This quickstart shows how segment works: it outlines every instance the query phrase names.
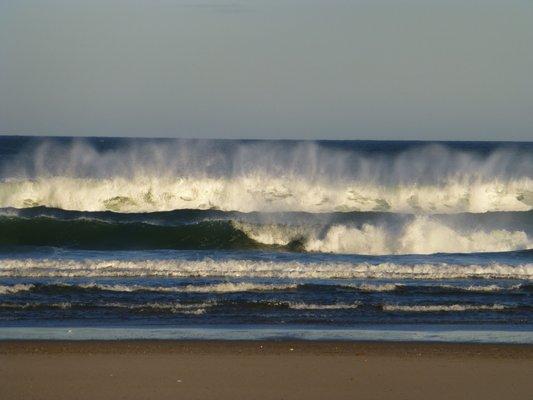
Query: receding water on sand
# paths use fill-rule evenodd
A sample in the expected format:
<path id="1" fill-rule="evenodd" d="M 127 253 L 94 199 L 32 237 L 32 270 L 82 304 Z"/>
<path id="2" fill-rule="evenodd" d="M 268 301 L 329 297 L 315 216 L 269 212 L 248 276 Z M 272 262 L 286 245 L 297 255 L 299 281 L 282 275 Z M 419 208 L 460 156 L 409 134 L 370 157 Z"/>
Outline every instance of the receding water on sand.
<path id="1" fill-rule="evenodd" d="M 285 340 L 338 341 L 387 341 L 410 342 L 427 342 L 533 344 L 533 333 L 526 328 L 518 326 L 495 326 L 427 325 L 401 325 L 392 327 L 374 326 L 364 326 L 352 329 L 340 328 L 321 328 L 313 327 L 303 328 L 299 326 L 281 328 L 247 325 L 243 325 L 238 328 L 230 327 L 204 327 L 200 328 L 190 327 L 170 328 L 130 327 L 29 327 L 25 328 L 7 327 L 0 328 L 0 340 L 167 340 L 258 340 L 281 341 Z"/>

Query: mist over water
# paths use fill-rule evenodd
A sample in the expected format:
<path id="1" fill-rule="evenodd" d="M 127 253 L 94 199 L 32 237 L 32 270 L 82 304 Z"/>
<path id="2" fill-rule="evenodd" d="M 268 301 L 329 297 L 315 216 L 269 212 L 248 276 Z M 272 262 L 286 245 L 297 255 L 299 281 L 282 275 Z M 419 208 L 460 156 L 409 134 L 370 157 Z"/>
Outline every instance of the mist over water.
<path id="1" fill-rule="evenodd" d="M 337 142 L 288 142 L 161 140 L 98 140 L 49 140 L 32 142 L 12 153 L 1 163 L 0 206 L 21 208 L 39 205 L 74 210 L 98 211 L 143 212 L 182 209 L 213 209 L 249 212 L 297 211 L 320 212 L 347 211 L 380 211 L 410 213 L 444 213 L 530 210 L 533 205 L 533 162 L 528 144 L 524 146 L 508 144 L 494 145 L 479 149 L 473 146 L 441 143 L 390 143 L 381 148 L 374 142 L 348 142 L 344 147 Z"/>

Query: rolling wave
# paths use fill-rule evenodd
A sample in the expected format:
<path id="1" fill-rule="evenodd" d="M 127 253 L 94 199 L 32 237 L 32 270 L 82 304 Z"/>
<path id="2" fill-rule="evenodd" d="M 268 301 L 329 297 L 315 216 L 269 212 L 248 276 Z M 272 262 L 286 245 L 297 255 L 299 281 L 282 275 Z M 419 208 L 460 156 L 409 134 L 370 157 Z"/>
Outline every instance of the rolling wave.
<path id="1" fill-rule="evenodd" d="M 40 207 L 18 208 L 0 208 L 0 216 L 8 217 L 33 218 L 44 217 L 62 220 L 92 220 L 111 223 L 143 223 L 155 225 L 174 226 L 209 221 L 234 221 L 238 223 L 253 225 L 283 225 L 298 226 L 309 225 L 313 226 L 359 224 L 377 224 L 398 225 L 411 221 L 418 214 L 398 214 L 386 212 L 344 212 L 322 213 L 294 212 L 257 212 L 245 213 L 233 211 L 183 209 L 168 211 L 141 213 L 123 213 L 111 211 L 101 211 L 97 212 L 65 210 L 57 208 Z M 445 224 L 456 227 L 467 226 L 476 226 L 486 230 L 503 229 L 533 231 L 533 211 L 527 212 L 498 212 L 476 213 L 432 214 L 431 218 Z"/>
<path id="2" fill-rule="evenodd" d="M 533 243 L 527 233 L 521 230 L 478 228 L 458 228 L 434 217 L 422 216 L 405 217 L 393 223 L 313 223 L 312 219 L 306 224 L 286 224 L 252 223 L 235 220 L 211 220 L 173 225 L 81 218 L 73 219 L 60 219 L 43 216 L 28 218 L 11 215 L 0 215 L 0 246 L 49 246 L 82 249 L 123 250 L 144 249 L 256 249 L 373 255 L 494 252 L 525 250 L 533 247 Z"/>

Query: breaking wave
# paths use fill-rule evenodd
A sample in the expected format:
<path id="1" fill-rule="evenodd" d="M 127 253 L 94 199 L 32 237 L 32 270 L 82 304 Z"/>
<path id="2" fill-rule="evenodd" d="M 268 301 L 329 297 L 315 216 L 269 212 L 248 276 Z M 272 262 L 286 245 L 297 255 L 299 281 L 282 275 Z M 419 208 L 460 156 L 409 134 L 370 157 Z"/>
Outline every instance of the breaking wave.
<path id="1" fill-rule="evenodd" d="M 0 166 L 0 207 L 33 207 L 38 205 L 72 210 L 142 212 L 182 209 L 209 209 L 249 211 L 297 211 L 320 212 L 345 211 L 383 211 L 409 213 L 445 213 L 501 211 L 527 211 L 533 208 L 533 161 L 527 145 L 496 145 L 479 152 L 472 147 L 447 144 L 401 144 L 342 142 L 342 146 L 334 142 L 297 142 L 143 141 L 124 141 L 101 146 L 98 142 L 46 140 L 6 157 Z"/>
<path id="2" fill-rule="evenodd" d="M 235 220 L 211 220 L 175 225 L 162 225 L 140 222 L 119 222 L 85 218 L 65 220 L 47 217 L 29 218 L 0 215 L 0 246 L 48 246 L 83 249 L 122 250 L 135 249 L 260 249 L 371 255 L 496 252 L 523 250 L 533 248 L 533 242 L 525 231 L 518 230 L 480 228 L 462 228 L 451 226 L 435 218 L 427 216 L 410 217 L 399 223 L 376 223 L 313 224 L 296 225 L 286 224 L 252 223 Z"/>
<path id="3" fill-rule="evenodd" d="M 165 211 L 177 209 L 205 209 L 234 210 L 243 212 L 262 211 L 266 212 L 295 211 L 317 212 L 350 211 L 384 211 L 400 213 L 445 213 L 507 211 L 530 211 L 533 206 L 533 179 L 523 178 L 510 181 L 471 182 L 450 181 L 439 185 L 406 184 L 392 187 L 377 185 L 371 182 L 346 182 L 342 183 L 307 181 L 297 179 L 251 176 L 239 178 L 159 178 L 153 177 L 90 179 L 63 177 L 54 177 L 0 181 L 0 206 L 21 208 L 43 206 L 73 210 L 96 211 L 144 212 Z"/>
<path id="4" fill-rule="evenodd" d="M 503 229 L 493 230 L 463 230 L 455 229 L 435 219 L 425 216 L 418 216 L 398 229 L 386 225 L 372 224 L 366 223 L 359 227 L 337 224 L 329 226 L 310 226 L 262 225 L 235 222 L 234 225 L 255 241 L 263 244 L 295 247 L 296 242 L 300 243 L 304 251 L 319 252 L 375 255 L 394 254 L 468 253 L 477 252 L 490 252 L 524 250 L 533 247 L 533 243 L 525 231 L 511 231 Z"/>

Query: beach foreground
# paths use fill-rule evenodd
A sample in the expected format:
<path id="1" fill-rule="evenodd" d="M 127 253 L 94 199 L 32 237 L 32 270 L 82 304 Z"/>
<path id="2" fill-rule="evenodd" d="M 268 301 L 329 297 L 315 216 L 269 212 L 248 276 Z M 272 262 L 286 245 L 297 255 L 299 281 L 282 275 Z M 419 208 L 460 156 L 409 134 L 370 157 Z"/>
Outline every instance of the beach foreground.
<path id="1" fill-rule="evenodd" d="M 5 341 L 0 343 L 0 390 L 2 399 L 177 399 L 224 399 L 243 398 L 266 399 L 322 399 L 326 398 L 401 399 L 525 399 L 532 393 L 533 345 L 487 345 L 465 344 L 317 342 L 148 341 Z"/>

